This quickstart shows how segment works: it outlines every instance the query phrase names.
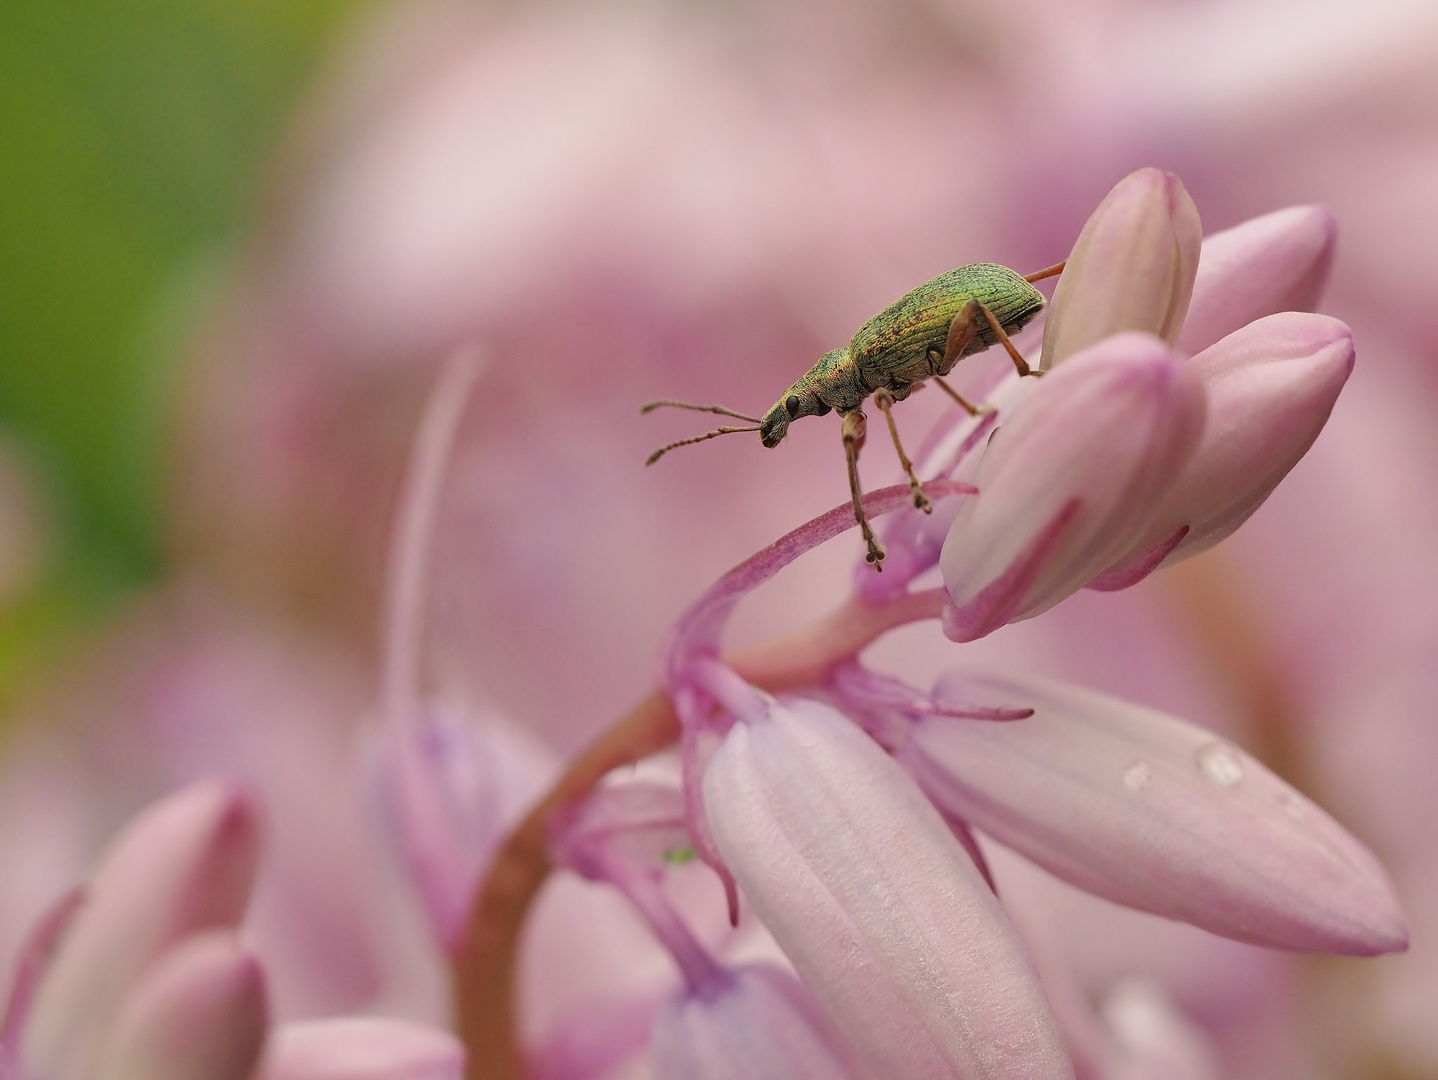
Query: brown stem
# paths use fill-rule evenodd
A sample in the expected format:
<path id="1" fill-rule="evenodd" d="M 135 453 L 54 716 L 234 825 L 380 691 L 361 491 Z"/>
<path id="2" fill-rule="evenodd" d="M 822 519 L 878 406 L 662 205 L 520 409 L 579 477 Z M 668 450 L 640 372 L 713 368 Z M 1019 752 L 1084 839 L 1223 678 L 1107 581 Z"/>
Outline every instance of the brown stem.
<path id="1" fill-rule="evenodd" d="M 509 836 L 497 854 L 480 891 L 464 938 L 453 959 L 457 1024 L 468 1054 L 467 1080 L 524 1080 L 525 1072 L 516 1023 L 515 980 L 520 933 L 529 907 L 551 870 L 544 826 L 554 810 L 591 790 L 606 773 L 667 748 L 679 738 L 679 722 L 666 696 L 657 689 L 612 725 L 571 764 L 554 787 Z M 882 633 L 903 624 L 938 616 L 943 590 L 935 589 L 902 596 L 878 606 L 854 599 L 806 631 L 772 645 L 741 654 L 731 662 L 748 681 L 774 693 L 822 683 L 831 668 L 858 653 Z"/>

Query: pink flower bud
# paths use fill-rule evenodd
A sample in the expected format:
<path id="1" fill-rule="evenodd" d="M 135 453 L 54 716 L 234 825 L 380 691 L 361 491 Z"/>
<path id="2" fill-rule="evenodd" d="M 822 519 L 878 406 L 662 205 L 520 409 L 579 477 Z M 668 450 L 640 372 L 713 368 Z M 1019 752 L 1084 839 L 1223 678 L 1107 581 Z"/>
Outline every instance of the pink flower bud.
<path id="1" fill-rule="evenodd" d="M 258 848 L 256 821 L 248 798 L 232 784 L 203 780 L 161 801 L 135 818 L 109 846 L 36 994 L 20 1050 L 27 1073 L 48 1078 L 87 1078 L 94 1074 L 98 1042 L 108 1019 L 144 968 L 179 939 L 205 929 L 234 928 L 242 917 L 252 881 Z"/>
<path id="2" fill-rule="evenodd" d="M 827 705 L 803 700 L 775 704 L 761 720 L 735 724 L 711 758 L 702 786 L 712 839 L 752 905 L 860 1057 L 881 1076 L 895 1080 L 956 1076 L 979 1080 L 1002 1077 L 1065 1078 L 1073 1076 L 1024 948 L 979 873 L 942 818 L 900 767 L 857 727 Z"/>
<path id="3" fill-rule="evenodd" d="M 1046 321 L 1040 367 L 1049 370 L 1075 353 L 1119 332 L 1135 330 L 1151 333 L 1173 346 L 1177 340 L 1192 296 L 1203 232 L 1196 207 L 1180 181 L 1172 174 L 1146 167 L 1126 176 L 1107 195 L 1085 224 L 1058 282 Z"/>
<path id="4" fill-rule="evenodd" d="M 1181 353 L 1193 355 L 1252 321 L 1282 311 L 1311 311 L 1322 293 L 1332 263 L 1337 227 L 1331 213 L 1319 206 L 1295 206 L 1258 217 L 1204 238 L 1190 308 L 1177 344 Z"/>
<path id="5" fill-rule="evenodd" d="M 1037 615 L 1084 585 L 1145 535 L 1158 509 L 1159 497 L 1179 474 L 1198 439 L 1204 416 L 1204 392 L 1196 374 L 1161 342 L 1145 334 L 1123 334 L 1089 348 L 1046 377 L 995 434 L 975 477 L 980 494 L 962 501 L 939 558 L 953 608 L 946 617 L 945 631 L 956 641 L 974 640 L 1010 621 Z"/>
<path id="6" fill-rule="evenodd" d="M 1367 956 L 1406 948 L 1407 927 L 1391 883 L 1374 856 L 1326 814 L 1240 749 L 1176 718 L 1099 694 L 1029 676 L 953 673 L 940 680 L 938 699 L 1022 701 L 1036 709 L 1032 718 L 998 724 L 925 717 L 917 722 L 903 757 L 926 792 L 940 805 L 1058 876 L 1115 902 L 1184 921 L 1231 938 L 1272 947 Z"/>
<path id="7" fill-rule="evenodd" d="M 1345 324 L 1324 315 L 1285 312 L 1251 323 L 1194 357 L 1190 364 L 1205 386 L 1209 404 L 1199 445 L 1164 498 L 1163 505 L 1143 536 L 1091 586 L 1099 589 L 1125 587 L 1144 576 L 1144 572 L 1206 550 L 1232 533 L 1255 511 L 1313 444 L 1353 367 L 1354 353 L 1351 332 Z M 1183 530 L 1180 542 L 1155 561 L 1148 554 Z"/>
<path id="8" fill-rule="evenodd" d="M 401 1020 L 369 1017 L 332 1019 L 288 1024 L 276 1029 L 256 1080 L 460 1080 L 463 1074 L 464 1052 L 457 1040 L 446 1032 Z"/>
<path id="9" fill-rule="evenodd" d="M 755 964 L 733 972 L 725 984 L 704 994 L 686 994 L 674 1001 L 654 1026 L 651 1044 L 654 1080 L 853 1080 L 870 1075 L 848 1061 L 848 1050 L 803 986 L 784 970 Z"/>
<path id="10" fill-rule="evenodd" d="M 228 932 L 213 932 L 192 936 L 160 958 L 141 978 L 113 1020 L 98 1061 L 97 1080 L 249 1080 L 263 1048 L 267 1023 L 264 978 L 258 963 Z"/>

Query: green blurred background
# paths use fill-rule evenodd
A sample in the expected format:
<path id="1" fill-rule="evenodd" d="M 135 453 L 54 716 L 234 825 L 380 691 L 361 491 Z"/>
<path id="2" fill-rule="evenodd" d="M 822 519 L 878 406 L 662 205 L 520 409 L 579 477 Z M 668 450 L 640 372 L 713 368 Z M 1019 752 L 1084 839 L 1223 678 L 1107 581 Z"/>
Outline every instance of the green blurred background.
<path id="1" fill-rule="evenodd" d="M 157 572 L 161 555 L 163 463 L 169 394 L 177 356 L 206 279 L 245 224 L 260 172 L 293 104 L 338 26 L 358 5 L 357 0 L 6 0 L 0 7 L 0 424 L 38 469 L 56 510 L 55 548 L 42 580 L 0 609 L 0 697 L 19 672 Z"/>

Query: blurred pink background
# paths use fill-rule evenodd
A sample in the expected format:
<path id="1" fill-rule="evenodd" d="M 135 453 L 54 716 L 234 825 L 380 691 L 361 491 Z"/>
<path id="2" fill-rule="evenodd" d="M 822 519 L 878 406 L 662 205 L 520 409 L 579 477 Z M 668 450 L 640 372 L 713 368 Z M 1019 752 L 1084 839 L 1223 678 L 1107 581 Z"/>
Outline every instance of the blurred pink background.
<path id="1" fill-rule="evenodd" d="M 422 655 L 424 689 L 483 722 L 507 724 L 539 771 L 576 749 L 648 689 L 663 628 L 716 575 L 792 526 L 848 498 L 836 421 L 808 421 L 772 452 L 745 436 L 684 450 L 645 470 L 648 450 L 704 428 L 697 416 L 637 413 L 642 400 L 670 396 L 762 411 L 811 362 L 911 285 L 964 262 L 997 261 L 1026 272 L 1062 260 L 1090 209 L 1119 177 L 1144 164 L 1177 172 L 1211 232 L 1284 205 L 1321 202 L 1339 219 L 1339 251 L 1324 309 L 1354 327 L 1359 364 L 1318 444 L 1252 520 L 1218 550 L 1121 594 L 1082 593 L 1046 617 L 960 648 L 928 625 L 891 635 L 873 661 L 925 685 L 956 652 L 1054 674 L 1227 731 L 1322 805 L 1383 857 L 1403 894 L 1413 935 L 1409 954 L 1362 962 L 1269 953 L 1094 900 L 999 851 L 993 856 L 1005 901 L 1070 960 L 1095 1001 L 1128 976 L 1149 977 L 1215 1040 L 1227 1076 L 1438 1077 L 1438 424 L 1438 212 L 1438 7 L 1425 0 L 1330 2 L 806 3 L 772 4 L 378 5 L 355 27 L 301 103 L 269 170 L 258 228 L 234 250 L 207 301 L 176 392 L 165 577 L 21 699 L 0 768 L 0 953 L 6 955 L 42 906 L 78 879 L 96 847 L 140 804 L 194 776 L 223 771 L 253 784 L 266 814 L 268 847 L 247 932 L 270 969 L 275 1009 L 288 1018 L 359 1010 L 443 1022 L 449 1013 L 444 971 L 375 812 L 366 763 L 374 725 L 383 562 L 409 442 L 441 360 L 471 339 L 487 359 L 443 491 Z M 858 542 L 847 536 L 800 562 L 739 611 L 734 643 L 758 641 L 809 622 L 845 597 Z M 534 962 L 535 1032 L 603 993 L 608 953 L 650 948 L 578 942 Z M 947 402 L 923 393 L 895 413 L 914 443 Z M 875 438 L 863 463 L 871 487 L 897 478 L 892 451 Z M 23 538 L 36 513 L 7 498 L 5 529 Z"/>

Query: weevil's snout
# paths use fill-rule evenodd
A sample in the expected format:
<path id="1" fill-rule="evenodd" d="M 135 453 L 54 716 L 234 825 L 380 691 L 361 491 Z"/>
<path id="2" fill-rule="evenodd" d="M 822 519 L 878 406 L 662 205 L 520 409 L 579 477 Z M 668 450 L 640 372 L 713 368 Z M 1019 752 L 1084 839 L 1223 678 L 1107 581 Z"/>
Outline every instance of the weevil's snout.
<path id="1" fill-rule="evenodd" d="M 787 432 L 791 417 L 782 401 L 774 406 L 763 418 L 760 425 L 760 435 L 762 444 L 767 448 L 774 448 L 783 440 Z"/>
<path id="2" fill-rule="evenodd" d="M 803 389 L 797 384 L 773 406 L 761 421 L 760 435 L 764 446 L 772 448 L 782 441 L 792 420 L 806 416 L 821 416 L 831 412 L 831 406 L 820 399 L 812 390 Z"/>

